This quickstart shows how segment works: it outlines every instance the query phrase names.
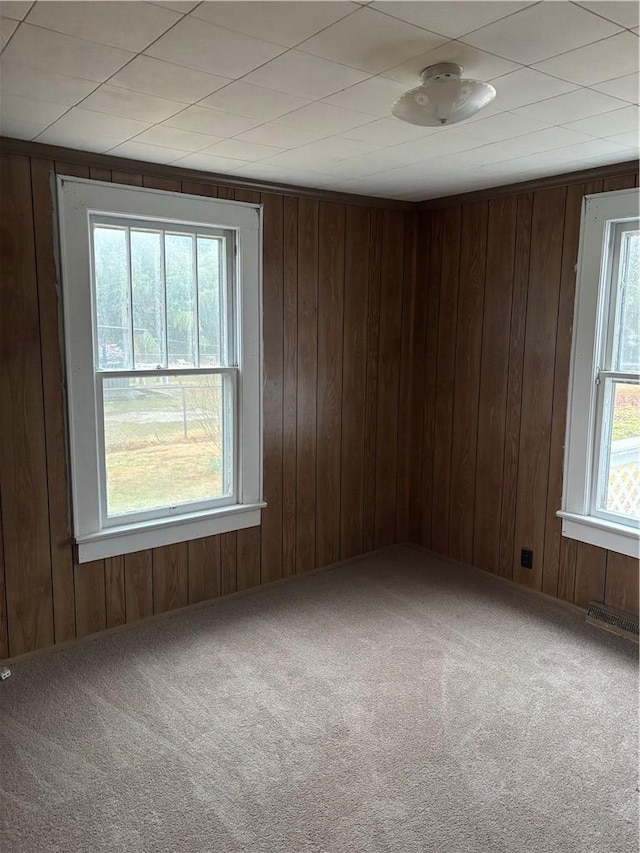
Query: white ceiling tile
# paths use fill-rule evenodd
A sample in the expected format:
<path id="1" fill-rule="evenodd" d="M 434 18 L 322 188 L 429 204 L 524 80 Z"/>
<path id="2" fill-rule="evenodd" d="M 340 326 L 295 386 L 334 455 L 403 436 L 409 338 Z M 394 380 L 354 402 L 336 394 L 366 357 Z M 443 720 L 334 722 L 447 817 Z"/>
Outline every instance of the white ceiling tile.
<path id="1" fill-rule="evenodd" d="M 241 3 L 235 2 L 203 2 L 193 11 L 193 16 L 244 34 L 286 46 L 292 47 L 355 11 L 358 7 L 348 2 L 279 2 L 272 0 L 268 3 L 246 1 Z"/>
<path id="2" fill-rule="evenodd" d="M 196 152 L 204 149 L 218 142 L 223 141 L 221 137 L 210 135 L 168 126 L 163 124 L 157 124 L 138 135 L 133 141 L 143 144 L 181 150 L 184 157 L 184 152 Z"/>
<path id="3" fill-rule="evenodd" d="M 541 152 L 589 141 L 589 136 L 570 129 L 555 126 L 510 140 L 509 146 L 514 157 Z M 506 155 L 505 160 L 510 158 Z"/>
<path id="4" fill-rule="evenodd" d="M 421 84 L 421 73 L 426 67 L 441 62 L 453 62 L 463 66 L 463 76 L 487 81 L 510 72 L 517 70 L 520 66 L 514 62 L 498 57 L 465 44 L 460 41 L 450 41 L 445 45 L 417 56 L 408 61 L 385 72 L 384 76 L 415 86 Z"/>
<path id="5" fill-rule="evenodd" d="M 147 123 L 126 118 L 87 110 L 75 106 L 54 123 L 49 129 L 53 135 L 57 132 L 72 138 L 74 133 L 80 137 L 95 138 L 104 138 L 109 148 L 142 132 L 148 127 Z"/>
<path id="6" fill-rule="evenodd" d="M 283 158 L 290 154 L 307 162 L 337 160 L 361 156 L 369 153 L 379 147 L 365 142 L 334 136 L 295 149 L 282 155 Z M 275 158 L 271 158 L 271 162 L 275 162 Z"/>
<path id="7" fill-rule="evenodd" d="M 182 13 L 187 13 L 199 5 L 199 0 L 152 0 L 153 4 Z"/>
<path id="8" fill-rule="evenodd" d="M 621 76 L 638 72 L 638 36 L 626 31 L 590 45 L 564 53 L 561 55 L 537 64 L 536 69 L 554 76 L 582 85 L 589 85 Z"/>
<path id="9" fill-rule="evenodd" d="M 469 137 L 460 135 L 448 128 L 420 139 L 394 146 L 386 150 L 390 158 L 395 161 L 395 165 L 411 165 L 421 162 L 430 157 L 435 157 L 470 149 L 476 147 L 478 143 Z"/>
<path id="10" fill-rule="evenodd" d="M 292 95 L 267 89 L 240 81 L 235 81 L 201 101 L 201 105 L 231 113 L 260 119 L 266 121 L 278 117 L 307 105 L 310 101 Z"/>
<path id="11" fill-rule="evenodd" d="M 113 74 L 135 55 L 130 52 L 110 47 L 65 35 L 23 23 L 10 42 L 3 54 L 3 60 L 24 64 L 39 69 L 95 81 L 102 82 Z"/>
<path id="12" fill-rule="evenodd" d="M 3 90 L 3 94 L 0 104 L 0 111 L 3 118 L 26 122 L 42 123 L 45 127 L 54 122 L 69 109 L 68 105 L 52 103 L 14 95 L 6 94 Z"/>
<path id="13" fill-rule="evenodd" d="M 24 2 L 21 0 L 3 0 L 0 3 L 0 15 L 9 18 L 20 21 L 24 19 L 34 2 Z"/>
<path id="14" fill-rule="evenodd" d="M 391 2 L 373 2 L 372 8 L 439 34 L 454 38 L 477 29 L 531 5 L 533 1 L 525 2 L 509 2 L 505 0 L 478 2 L 474 0 L 458 0 L 455 4 L 451 2 L 421 2 L 394 0 Z"/>
<path id="15" fill-rule="evenodd" d="M 161 59 L 208 73 L 215 74 L 234 79 L 242 76 L 281 53 L 283 47 L 256 39 L 215 26 L 204 21 L 187 16 L 146 50 L 146 54 Z"/>
<path id="16" fill-rule="evenodd" d="M 574 4 L 566 2 L 541 2 L 463 37 L 464 41 L 477 47 L 503 57 L 528 65 L 609 36 L 619 30 L 619 26 L 603 19 Z"/>
<path id="17" fill-rule="evenodd" d="M 614 79 L 593 84 L 592 88 L 598 91 L 629 102 L 637 104 L 640 99 L 640 75 L 635 73 L 619 77 Z"/>
<path id="18" fill-rule="evenodd" d="M 299 50 L 372 73 L 379 73 L 411 58 L 446 42 L 446 38 L 382 14 L 368 7 L 359 10 L 301 44 Z"/>
<path id="19" fill-rule="evenodd" d="M 581 88 L 574 91 L 514 110 L 517 115 L 544 121 L 551 125 L 556 124 L 566 125 L 570 122 L 612 111 L 625 107 L 625 102 L 586 88 Z"/>
<path id="20" fill-rule="evenodd" d="M 482 142 L 491 142 L 504 140 L 535 132 L 542 129 L 550 123 L 510 113 L 504 112 L 488 118 L 470 123 L 462 123 L 456 128 L 456 132 Z"/>
<path id="21" fill-rule="evenodd" d="M 137 119 L 151 123 L 156 123 L 168 118 L 183 109 L 183 105 L 179 102 L 141 93 L 107 84 L 103 84 L 82 102 L 82 107 L 88 109 L 103 113 Z"/>
<path id="22" fill-rule="evenodd" d="M 323 130 L 314 132 L 293 128 L 276 123 L 266 123 L 237 136 L 236 138 L 255 143 L 274 146 L 285 149 L 289 149 L 310 143 L 329 135 Z"/>
<path id="23" fill-rule="evenodd" d="M 627 148 L 635 149 L 636 155 L 638 150 L 640 133 L 638 129 L 624 133 L 615 135 L 604 140 L 596 140 L 599 142 L 612 142 L 623 146 Z"/>
<path id="24" fill-rule="evenodd" d="M 138 52 L 144 49 L 180 19 L 179 13 L 144 2 L 115 0 L 111 2 L 84 2 L 80 0 L 67 0 L 67 2 L 36 2 L 29 15 L 29 24 L 117 48 Z"/>
<path id="25" fill-rule="evenodd" d="M 378 149 L 372 153 L 358 157 L 333 162 L 326 165 L 325 172 L 339 179 L 347 180 L 381 173 L 402 164 L 401 160 L 391 162 L 386 149 L 382 150 Z"/>
<path id="26" fill-rule="evenodd" d="M 246 76 L 245 82 L 299 96 L 309 100 L 325 98 L 342 89 L 355 85 L 368 77 L 367 73 L 294 50 L 291 50 Z"/>
<path id="27" fill-rule="evenodd" d="M 175 161 L 173 165 L 191 169 L 195 169 L 204 171 L 224 174 L 228 174 L 235 171 L 245 164 L 240 160 L 205 154 L 200 152 L 187 155 L 179 160 Z"/>
<path id="28" fill-rule="evenodd" d="M 492 84 L 496 89 L 496 95 L 495 104 L 505 110 L 510 110 L 566 93 L 576 89 L 576 85 L 527 68 L 522 68 L 492 80 Z"/>
<path id="29" fill-rule="evenodd" d="M 252 128 L 258 123 L 255 119 L 251 119 L 197 106 L 191 106 L 169 119 L 164 123 L 170 126 L 206 133 L 221 137 L 234 136 Z"/>
<path id="30" fill-rule="evenodd" d="M 328 97 L 324 101 L 332 105 L 365 113 L 373 116 L 384 117 L 390 115 L 391 107 L 396 99 L 406 90 L 406 84 L 384 77 L 372 77 L 364 81 Z"/>
<path id="31" fill-rule="evenodd" d="M 379 146 L 389 146 L 398 144 L 428 135 L 433 132 L 437 132 L 437 128 L 431 128 L 415 126 L 393 118 L 383 118 L 345 132 L 344 137 L 370 142 Z"/>
<path id="32" fill-rule="evenodd" d="M 226 157 L 247 162 L 262 160 L 268 157 L 281 153 L 282 148 L 258 144 L 234 138 L 225 140 L 207 149 L 204 153 L 216 156 Z"/>
<path id="33" fill-rule="evenodd" d="M 263 162 L 251 163 L 236 170 L 234 174 L 249 178 L 299 186 L 325 187 L 332 180 L 328 175 L 308 169 L 298 169 L 291 167 L 284 168 Z"/>
<path id="34" fill-rule="evenodd" d="M 563 125 L 573 131 L 596 137 L 607 137 L 636 130 L 639 126 L 640 112 L 637 106 L 628 105 L 620 109 L 600 115 L 596 115 Z"/>
<path id="35" fill-rule="evenodd" d="M 609 20 L 628 28 L 637 27 L 640 20 L 640 5 L 632 0 L 610 0 L 591 2 L 583 2 L 583 0 L 579 0 L 579 5 Z"/>
<path id="36" fill-rule="evenodd" d="M 581 163 L 599 157 L 606 155 L 617 155 L 621 162 L 624 158 L 624 146 L 614 140 L 606 139 L 593 139 L 593 140 L 564 148 L 559 149 L 548 152 L 548 156 L 553 157 L 556 163 Z"/>
<path id="37" fill-rule="evenodd" d="M 310 131 L 325 131 L 324 135 L 335 134 L 370 122 L 371 117 L 366 114 L 343 109 L 332 105 L 316 102 L 302 108 L 281 116 L 278 123 L 287 126 Z"/>
<path id="38" fill-rule="evenodd" d="M 19 26 L 19 22 L 5 17 L 0 17 L 0 49 L 4 49 L 8 43 L 11 37 Z"/>
<path id="39" fill-rule="evenodd" d="M 6 61 L 0 61 L 1 87 L 3 96 L 10 94 L 71 106 L 76 104 L 97 87 L 96 82 L 40 70 L 29 66 Z"/>
<path id="40" fill-rule="evenodd" d="M 488 165 L 502 162 L 518 155 L 518 151 L 514 151 L 514 143 L 518 140 L 509 140 L 490 143 L 468 150 L 452 154 L 445 154 L 437 159 L 434 163 L 438 170 L 457 170 Z"/>
<path id="41" fill-rule="evenodd" d="M 160 163 L 171 163 L 185 155 L 184 150 L 174 149 L 146 144 L 141 143 L 135 140 L 130 140 L 112 148 L 108 151 L 109 155 L 122 157 L 144 161 Z"/>
<path id="42" fill-rule="evenodd" d="M 139 55 L 112 77 L 109 82 L 116 86 L 189 104 L 195 102 L 228 84 L 231 79 L 205 73 L 147 56 Z"/>
<path id="43" fill-rule="evenodd" d="M 44 121 L 36 121 L 32 119 L 26 120 L 15 119 L 3 116 L 0 112 L 0 136 L 11 138 L 31 140 L 38 136 L 48 126 L 48 122 Z"/>

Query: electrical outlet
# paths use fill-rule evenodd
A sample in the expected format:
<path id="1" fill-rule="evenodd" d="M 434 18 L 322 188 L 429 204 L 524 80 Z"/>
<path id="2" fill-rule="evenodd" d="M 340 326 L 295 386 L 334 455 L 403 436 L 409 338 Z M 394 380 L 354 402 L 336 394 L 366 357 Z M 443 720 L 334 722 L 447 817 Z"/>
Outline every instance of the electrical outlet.
<path id="1" fill-rule="evenodd" d="M 533 550 L 524 547 L 521 551 L 521 561 L 520 563 L 521 567 L 528 569 L 532 569 L 533 561 Z"/>

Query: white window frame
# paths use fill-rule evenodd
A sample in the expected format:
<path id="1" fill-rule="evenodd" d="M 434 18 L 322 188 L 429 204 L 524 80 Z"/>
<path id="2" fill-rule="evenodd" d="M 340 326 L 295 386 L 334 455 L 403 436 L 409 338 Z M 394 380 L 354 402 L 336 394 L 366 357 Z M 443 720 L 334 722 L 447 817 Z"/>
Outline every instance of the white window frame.
<path id="1" fill-rule="evenodd" d="M 63 176 L 57 176 L 57 195 L 64 332 L 73 529 L 79 563 L 259 525 L 264 504 L 262 483 L 262 206 Z M 234 333 L 237 339 L 235 374 L 236 397 L 235 464 L 235 502 L 167 515 L 163 510 L 151 518 L 115 525 L 106 523 L 101 506 L 100 481 L 102 426 L 100 419 L 101 401 L 97 399 L 94 363 L 94 323 L 92 302 L 90 217 L 95 214 L 234 231 L 235 235 L 236 312 Z M 195 371 L 187 369 L 167 372 L 189 374 Z"/>
<path id="2" fill-rule="evenodd" d="M 603 414 L 604 378 L 614 378 L 618 375 L 600 369 L 607 363 L 606 352 L 611 343 L 613 318 L 611 314 L 612 294 L 612 268 L 615 250 L 614 237 L 616 225 L 638 219 L 639 213 L 638 189 L 630 189 L 585 196 L 583 200 L 578 260 L 565 451 L 562 507 L 557 514 L 561 517 L 563 536 L 636 558 L 640 558 L 640 528 L 597 508 L 597 492 L 600 475 L 598 465 Z"/>

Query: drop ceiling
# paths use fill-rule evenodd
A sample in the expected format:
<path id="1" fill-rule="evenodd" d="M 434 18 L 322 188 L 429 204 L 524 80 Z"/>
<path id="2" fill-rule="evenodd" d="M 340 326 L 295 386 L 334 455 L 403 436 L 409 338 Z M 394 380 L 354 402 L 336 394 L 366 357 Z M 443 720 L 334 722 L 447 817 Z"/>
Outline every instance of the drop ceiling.
<path id="1" fill-rule="evenodd" d="M 294 2 L 71 2 L 0 2 L 1 133 L 5 136 L 217 173 L 345 192 L 409 200 L 421 200 L 634 159 L 638 157 L 638 3 L 628 0 L 524 2 L 465 0 L 445 2 Z M 462 64 L 465 75 L 492 82 L 497 91 L 496 101 L 472 119 L 447 128 L 415 127 L 390 116 L 393 99 L 418 82 L 422 68 L 442 60 Z"/>

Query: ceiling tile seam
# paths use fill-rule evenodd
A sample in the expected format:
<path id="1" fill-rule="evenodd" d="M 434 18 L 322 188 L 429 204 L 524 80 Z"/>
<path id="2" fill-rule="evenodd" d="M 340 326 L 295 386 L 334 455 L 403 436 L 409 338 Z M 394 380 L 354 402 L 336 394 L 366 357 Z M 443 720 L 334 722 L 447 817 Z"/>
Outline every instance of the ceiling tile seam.
<path id="1" fill-rule="evenodd" d="M 560 57 L 578 50 L 581 50 L 612 38 L 615 38 L 628 31 L 624 27 L 616 26 L 620 27 L 619 31 L 583 44 L 544 58 L 536 60 L 527 64 L 523 63 L 517 63 L 536 71 L 535 66 Z M 499 54 L 493 54 L 500 58 L 509 61 L 515 61 Z M 565 0 L 547 0 L 547 2 L 565 2 Z M 461 40 L 465 44 L 470 47 L 475 47 Z M 546 71 L 542 73 L 550 73 Z M 475 48 L 479 50 L 482 48 Z"/>
<path id="2" fill-rule="evenodd" d="M 466 36 L 486 27 L 505 20 L 535 6 L 540 5 L 541 0 L 537 0 L 537 2 L 533 2 L 523 9 L 518 9 L 488 23 L 474 29 L 453 37 L 444 33 L 440 33 L 435 30 L 429 30 L 421 25 L 406 20 L 395 15 L 391 12 L 386 10 L 380 9 L 376 7 L 374 11 L 392 18 L 398 20 L 402 21 L 432 34 L 438 35 L 449 40 L 461 40 L 462 36 Z"/>
<path id="3" fill-rule="evenodd" d="M 624 25 L 619 22 L 607 17 L 602 13 L 589 8 L 582 5 L 574 0 L 570 0 L 571 4 L 600 18 L 608 22 L 619 26 L 628 31 L 633 32 L 632 28 Z"/>
<path id="4" fill-rule="evenodd" d="M 16 21 L 19 23 L 25 22 L 24 21 L 34 5 L 34 2 L 31 2 L 28 9 L 23 18 L 13 18 L 5 12 L 0 16 Z M 4 3 L 3 10 L 11 7 Z"/>
<path id="5" fill-rule="evenodd" d="M 197 20 L 212 24 L 212 25 L 249 38 L 254 38 L 277 46 L 286 48 L 285 52 L 298 49 L 299 45 L 315 37 L 336 24 L 346 20 L 363 9 L 363 6 L 353 4 L 354 8 L 349 13 L 335 21 L 322 27 L 311 35 L 306 37 L 299 42 L 293 45 L 284 45 L 254 36 L 248 35 L 240 30 L 236 30 L 230 27 L 215 23 L 207 19 L 199 18 L 193 14 L 203 3 L 198 3 L 198 5 L 188 12 L 185 16 L 191 16 Z M 269 0 L 261 0 L 261 2 L 269 2 Z M 235 2 L 242 2 L 242 0 L 235 0 Z M 344 0 L 344 2 L 350 2 L 350 0 Z M 277 55 L 282 57 L 282 54 Z M 248 74 L 253 72 L 246 72 Z M 279 57 L 274 57 L 274 59 Z M 273 60 L 268 60 L 268 62 Z"/>
<path id="6" fill-rule="evenodd" d="M 17 25 L 14 30 L 9 37 L 4 45 L 0 49 L 0 55 L 2 54 L 16 34 L 19 30 L 21 25 L 22 25 L 23 21 L 16 21 Z M 8 19 L 11 20 L 16 20 L 14 19 Z"/>

